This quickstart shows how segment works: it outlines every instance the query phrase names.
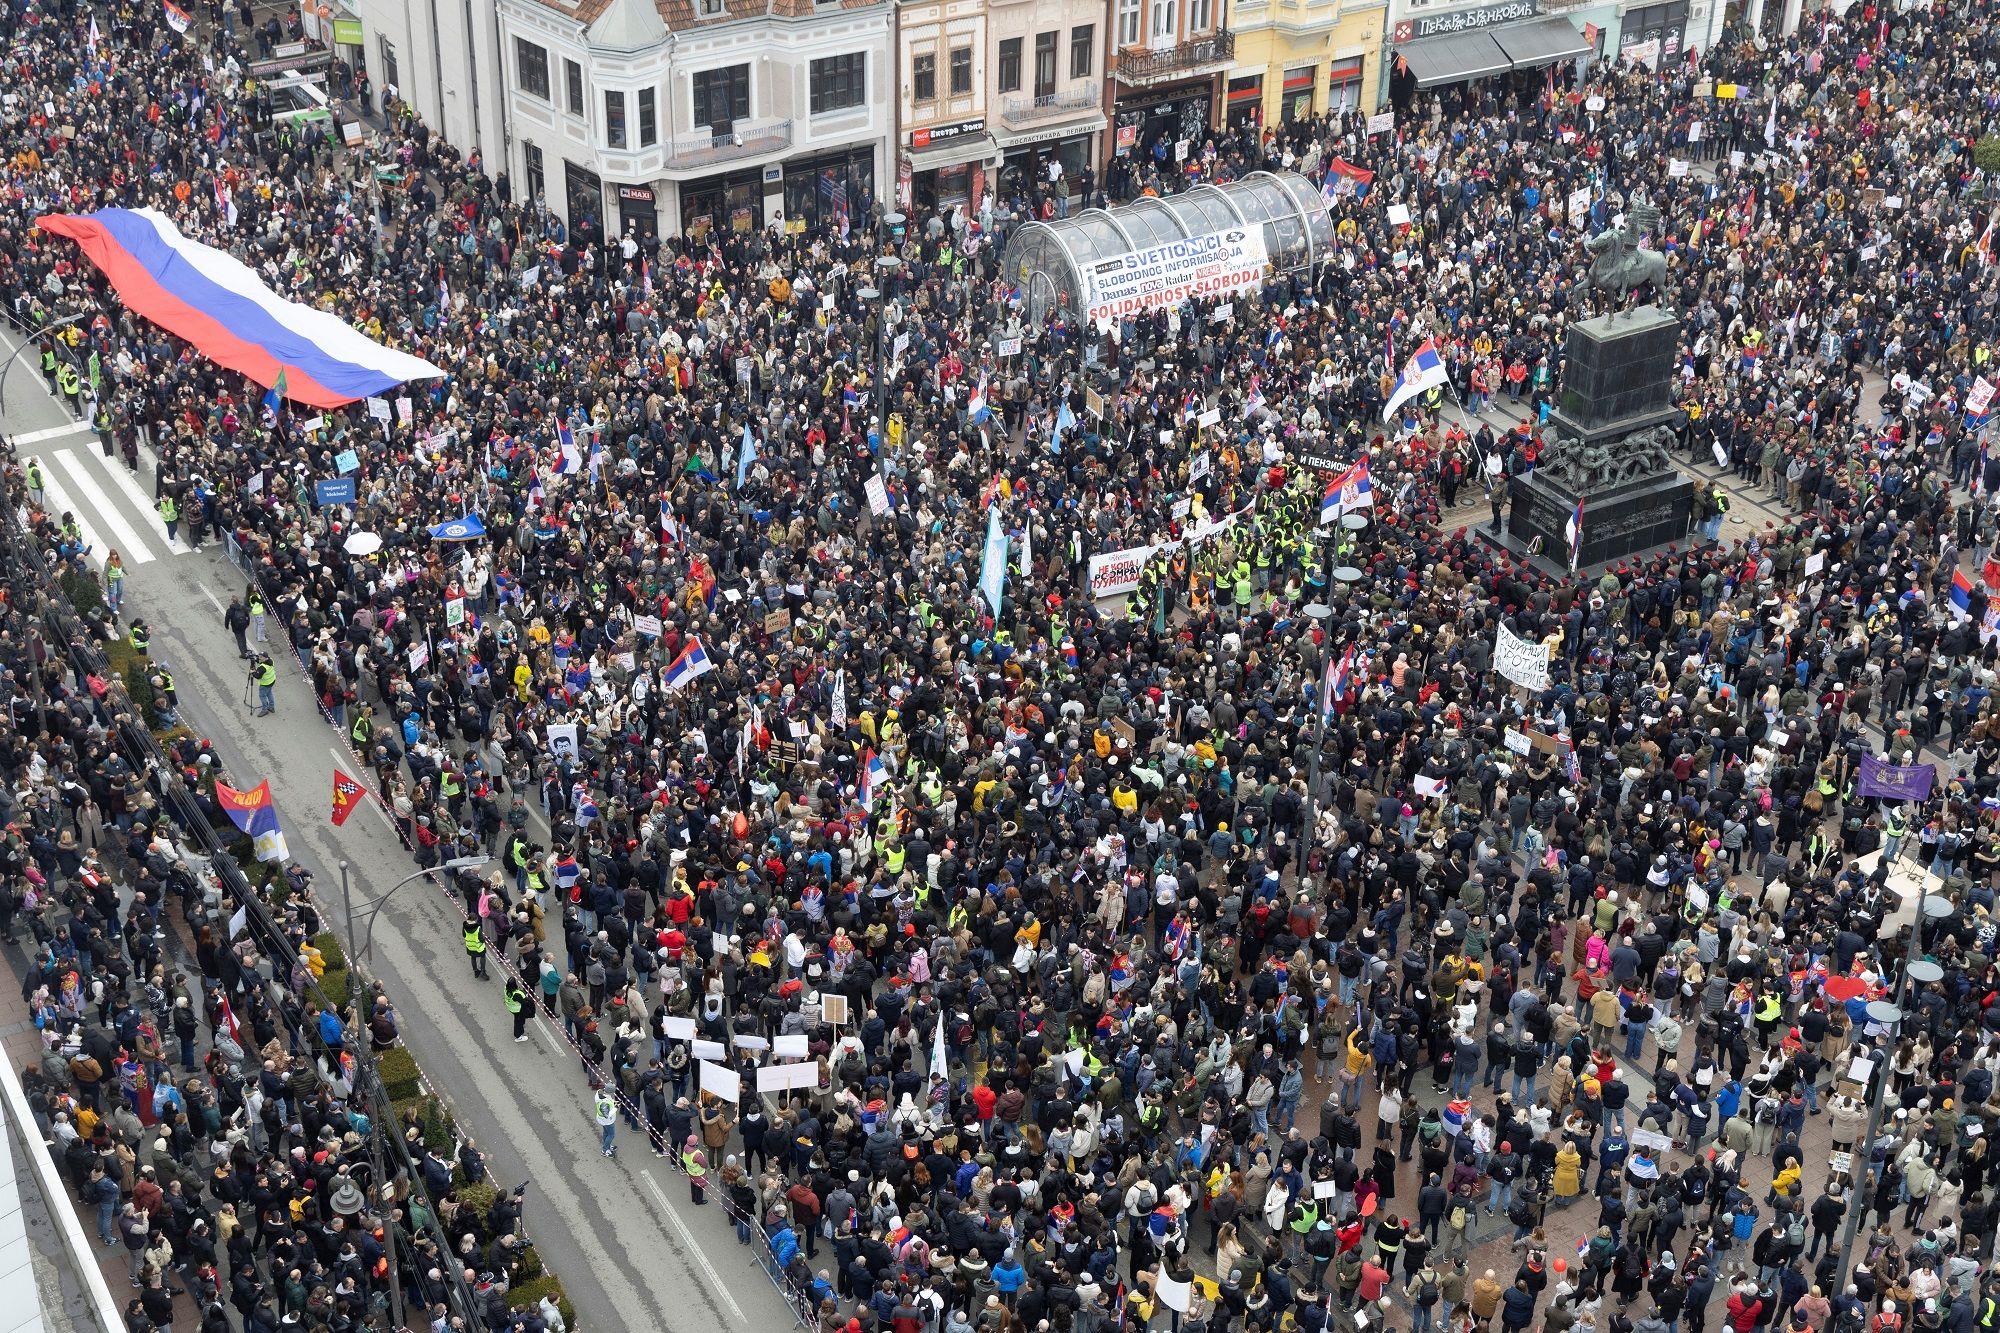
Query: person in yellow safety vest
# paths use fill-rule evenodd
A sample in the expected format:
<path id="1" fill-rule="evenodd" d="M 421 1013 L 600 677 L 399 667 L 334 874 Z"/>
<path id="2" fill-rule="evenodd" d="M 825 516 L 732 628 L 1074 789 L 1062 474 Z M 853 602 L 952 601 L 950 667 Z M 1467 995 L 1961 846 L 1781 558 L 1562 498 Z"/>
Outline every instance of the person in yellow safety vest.
<path id="1" fill-rule="evenodd" d="M 130 628 L 128 635 L 128 640 L 134 652 L 143 658 L 147 656 L 149 645 L 149 636 L 145 623 L 141 620 L 135 620 Z"/>
<path id="2" fill-rule="evenodd" d="M 948 914 L 948 930 L 954 934 L 962 928 L 969 926 L 971 915 L 962 901 L 953 905 Z"/>
<path id="3" fill-rule="evenodd" d="M 164 494 L 159 499 L 156 507 L 164 525 L 168 541 L 171 542 L 177 539 L 177 527 L 179 519 L 179 508 L 172 494 Z"/>
<path id="4" fill-rule="evenodd" d="M 1908 830 L 1907 818 L 1899 805 L 1884 812 L 1882 828 L 1885 840 L 1884 851 L 1881 863 L 1886 866 L 1898 859 Z"/>
<path id="5" fill-rule="evenodd" d="M 259 706 L 256 716 L 267 716 L 275 712 L 274 691 L 277 677 L 274 665 L 267 655 L 260 654 L 253 661 L 251 675 L 259 694 Z"/>
<path id="6" fill-rule="evenodd" d="M 504 990 L 505 1011 L 513 1017 L 513 1040 L 518 1043 L 527 1042 L 526 1027 L 530 1012 L 527 1002 L 527 993 L 517 978 L 509 977 Z"/>
<path id="7" fill-rule="evenodd" d="M 687 1146 L 681 1154 L 682 1164 L 688 1175 L 691 1203 L 697 1206 L 704 1205 L 707 1180 L 707 1166 L 705 1154 L 698 1145 L 694 1136 L 690 1134 Z"/>
<path id="8" fill-rule="evenodd" d="M 41 466 L 38 460 L 31 459 L 26 470 L 26 482 L 31 502 L 37 507 L 43 507 L 44 503 L 43 493 L 45 480 Z"/>
<path id="9" fill-rule="evenodd" d="M 884 854 L 886 869 L 891 877 L 897 877 L 903 873 L 907 856 L 907 850 L 899 840 L 892 840 L 888 845 Z"/>
<path id="10" fill-rule="evenodd" d="M 73 401 L 80 394 L 82 386 L 80 377 L 74 366 L 64 362 L 57 367 L 57 387 L 64 396 Z"/>
<path id="11" fill-rule="evenodd" d="M 463 923 L 463 934 L 464 946 L 470 962 L 473 976 L 484 980 L 488 975 L 486 964 L 487 945 L 484 939 L 481 925 L 476 917 L 466 916 Z"/>

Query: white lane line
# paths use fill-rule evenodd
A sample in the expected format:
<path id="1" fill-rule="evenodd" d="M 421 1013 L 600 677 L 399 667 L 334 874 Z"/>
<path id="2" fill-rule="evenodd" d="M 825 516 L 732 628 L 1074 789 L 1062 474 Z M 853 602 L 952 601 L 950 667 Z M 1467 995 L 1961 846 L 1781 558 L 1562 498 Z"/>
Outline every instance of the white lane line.
<path id="1" fill-rule="evenodd" d="M 55 450 L 49 459 L 93 508 L 93 513 L 110 532 L 124 553 L 144 552 L 144 560 L 135 560 L 134 564 L 153 559 L 153 553 L 144 539 L 85 468 L 72 451 L 66 448 Z"/>
<path id="2" fill-rule="evenodd" d="M 45 510 L 60 524 L 61 516 L 66 512 L 73 516 L 85 544 L 90 548 L 89 559 L 100 568 L 104 565 L 107 547 L 98 535 L 82 510 L 65 494 L 52 475 L 44 474 Z M 131 563 L 136 565 L 152 559 L 149 553 L 140 551 L 134 553 Z"/>
<path id="3" fill-rule="evenodd" d="M 202 593 L 219 616 L 226 614 L 225 610 L 215 593 L 210 590 L 205 584 L 198 584 Z"/>
<path id="4" fill-rule="evenodd" d="M 159 521 L 155 504 L 146 494 L 130 471 L 120 461 L 106 460 L 105 468 L 113 483 L 133 504 L 137 513 L 144 515 L 154 515 L 153 521 Z M 176 537 L 166 543 L 171 553 L 177 555 L 189 553 L 190 549 L 183 541 Z M 165 539 L 164 526 L 160 538 Z"/>
<path id="5" fill-rule="evenodd" d="M 93 429 L 88 422 L 75 422 L 65 425 L 16 434 L 11 437 L 14 444 L 19 448 L 72 435 L 89 432 Z"/>
<path id="6" fill-rule="evenodd" d="M 642 1168 L 639 1173 L 664 1214 L 673 1225 L 693 1258 L 700 1266 L 710 1285 L 728 1306 L 738 1323 L 748 1323 L 743 1310 L 730 1293 L 720 1275 L 696 1241 L 686 1224 L 670 1206 L 663 1192 L 648 1170 Z"/>

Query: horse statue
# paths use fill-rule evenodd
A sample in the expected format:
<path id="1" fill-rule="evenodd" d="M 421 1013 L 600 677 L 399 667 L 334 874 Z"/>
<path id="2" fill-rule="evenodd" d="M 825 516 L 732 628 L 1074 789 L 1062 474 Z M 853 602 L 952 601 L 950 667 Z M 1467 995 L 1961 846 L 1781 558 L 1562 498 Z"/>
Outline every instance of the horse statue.
<path id="1" fill-rule="evenodd" d="M 1622 225 L 1601 232 L 1583 242 L 1584 250 L 1592 257 L 1587 277 L 1588 286 L 1615 293 L 1621 305 L 1630 291 L 1650 283 L 1663 292 L 1665 287 L 1666 261 L 1664 254 L 1641 247 L 1640 238 L 1657 225 L 1658 211 L 1642 205 L 1635 207 Z"/>

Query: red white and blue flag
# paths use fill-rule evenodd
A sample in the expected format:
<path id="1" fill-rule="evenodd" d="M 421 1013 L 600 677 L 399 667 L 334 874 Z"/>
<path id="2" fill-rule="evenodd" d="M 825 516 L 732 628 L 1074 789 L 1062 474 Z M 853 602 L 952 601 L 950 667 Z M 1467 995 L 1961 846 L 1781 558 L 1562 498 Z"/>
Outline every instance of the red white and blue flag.
<path id="1" fill-rule="evenodd" d="M 1972 581 L 1963 570 L 1954 570 L 1949 597 L 1952 605 L 1960 615 L 1970 615 L 1971 596 L 1973 589 Z"/>
<path id="2" fill-rule="evenodd" d="M 1583 534 L 1584 499 L 1579 497 L 1572 515 L 1566 524 L 1566 534 L 1569 545 L 1569 567 L 1572 573 L 1578 568 Z"/>
<path id="3" fill-rule="evenodd" d="M 1372 507 L 1374 503 L 1368 458 L 1365 454 L 1360 460 L 1333 478 L 1329 483 L 1322 500 L 1319 522 L 1322 526 L 1332 522 L 1342 513 L 1361 507 Z"/>
<path id="4" fill-rule="evenodd" d="M 1382 412 L 1382 419 L 1387 422 L 1404 401 L 1447 384 L 1447 375 L 1435 339 L 1424 340 L 1410 357 L 1399 376 Z"/>
<path id="5" fill-rule="evenodd" d="M 257 860 L 285 862 L 289 855 L 285 837 L 280 827 L 267 779 L 252 790 L 240 791 L 218 781 L 214 784 L 217 802 L 240 831 L 251 837 Z"/>
<path id="6" fill-rule="evenodd" d="M 266 387 L 276 386 L 285 372 L 283 396 L 316 409 L 337 408 L 366 397 L 383 395 L 411 381 L 441 378 L 446 372 L 425 360 L 378 344 L 334 314 L 281 298 L 256 272 L 226 253 L 187 238 L 169 218 L 153 209 L 106 209 L 88 214 L 48 214 L 37 219 L 41 230 L 71 240 L 102 271 L 127 307 L 191 344 L 197 353 Z"/>
<path id="7" fill-rule="evenodd" d="M 662 678 L 662 686 L 670 693 L 677 692 L 715 668 L 698 637 L 691 636 L 687 645 L 666 669 Z"/>
<path id="8" fill-rule="evenodd" d="M 1320 714 L 1323 719 L 1331 712 L 1335 700 L 1347 693 L 1354 662 L 1355 648 L 1351 643 L 1338 660 L 1331 664 L 1323 684 L 1320 703 Z"/>
<path id="9" fill-rule="evenodd" d="M 872 813 L 881 784 L 886 777 L 886 767 L 880 756 L 871 749 L 864 749 L 860 763 L 857 788 L 857 801 L 863 810 Z"/>

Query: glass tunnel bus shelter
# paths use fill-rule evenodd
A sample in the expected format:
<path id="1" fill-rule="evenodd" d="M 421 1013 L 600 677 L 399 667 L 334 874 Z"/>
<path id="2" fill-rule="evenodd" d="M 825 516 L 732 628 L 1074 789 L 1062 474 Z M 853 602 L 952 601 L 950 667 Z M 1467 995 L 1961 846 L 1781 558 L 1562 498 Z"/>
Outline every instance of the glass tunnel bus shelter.
<path id="1" fill-rule="evenodd" d="M 1262 226 L 1269 263 L 1278 273 L 1308 273 L 1329 254 L 1333 228 L 1328 202 L 1319 189 L 1297 172 L 1258 171 L 1221 185 L 1205 184 L 1165 197 L 1144 197 L 1107 209 L 1090 208 L 1063 219 L 1025 223 L 1008 241 L 1002 260 L 1003 273 L 1023 292 L 1022 315 L 1040 324 L 1056 309 L 1080 311 L 1084 304 L 1084 273 L 1095 264 L 1152 247 L 1237 227 Z"/>

